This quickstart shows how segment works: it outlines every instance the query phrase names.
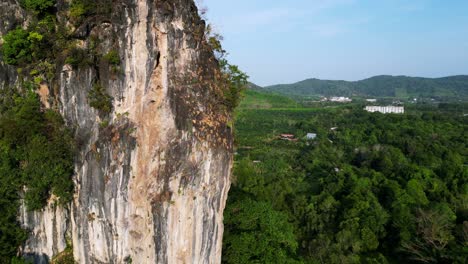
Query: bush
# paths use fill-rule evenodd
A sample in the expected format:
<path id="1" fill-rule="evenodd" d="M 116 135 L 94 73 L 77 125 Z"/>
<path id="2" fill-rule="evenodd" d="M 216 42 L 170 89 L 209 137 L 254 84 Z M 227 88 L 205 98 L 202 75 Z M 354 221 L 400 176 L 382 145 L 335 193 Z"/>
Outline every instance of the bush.
<path id="1" fill-rule="evenodd" d="M 73 247 L 71 243 L 71 239 L 67 237 L 66 240 L 66 247 L 64 251 L 55 256 L 54 257 L 51 262 L 53 264 L 74 264 L 76 263 L 74 259 L 73 251 Z"/>
<path id="2" fill-rule="evenodd" d="M 29 49 L 29 42 L 27 39 L 28 35 L 27 31 L 21 28 L 16 29 L 11 31 L 6 34 L 3 38 L 4 42 L 2 48 L 2 52 L 6 63 L 12 65 L 17 65 L 19 61 L 27 60 L 31 60 Z"/>
<path id="3" fill-rule="evenodd" d="M 113 51 L 110 51 L 102 57 L 110 64 L 113 65 L 119 65 L 120 63 L 120 58 L 118 52 L 115 50 L 111 50 Z"/>
<path id="4" fill-rule="evenodd" d="M 68 56 L 65 61 L 66 64 L 70 64 L 75 69 L 88 66 L 92 64 L 92 61 L 87 50 L 82 48 L 74 47 L 69 51 L 69 52 Z"/>
<path id="5" fill-rule="evenodd" d="M 43 39 L 42 35 L 34 31 L 30 32 L 21 28 L 16 29 L 11 31 L 6 34 L 3 39 L 4 42 L 2 48 L 2 52 L 6 63 L 12 65 L 17 65 L 31 63 L 35 59 L 36 59 L 40 56 L 40 52 L 38 52 L 38 49 L 41 45 Z"/>
<path id="6" fill-rule="evenodd" d="M 72 0 L 70 7 L 70 17 L 76 25 L 81 22 L 86 18 L 98 14 L 110 14 L 112 7 L 112 1 L 108 0 L 95 1 L 93 0 Z"/>
<path id="7" fill-rule="evenodd" d="M 70 6 L 70 17 L 75 20 L 78 20 L 82 18 L 88 11 L 88 10 L 83 2 L 78 0 L 73 0 Z"/>
<path id="8" fill-rule="evenodd" d="M 228 110 L 232 111 L 239 105 L 242 98 L 243 91 L 247 88 L 249 76 L 245 73 L 240 70 L 238 66 L 229 64 L 225 57 L 227 54 L 226 50 L 223 49 L 221 42 L 224 38 L 220 35 L 212 32 L 212 26 L 208 25 L 205 29 L 206 40 L 209 46 L 210 46 L 219 62 L 219 67 L 221 71 L 222 75 L 221 86 L 223 86 L 223 97 L 222 103 L 226 106 Z"/>
<path id="9" fill-rule="evenodd" d="M 237 67 L 239 66 L 228 64 L 226 60 L 221 60 L 221 64 L 223 73 L 227 84 L 224 93 L 224 103 L 230 111 L 238 106 L 242 98 L 242 92 L 246 89 L 248 82 L 248 76 Z"/>
<path id="10" fill-rule="evenodd" d="M 22 6 L 26 9 L 35 12 L 36 14 L 40 14 L 44 13 L 49 10 L 54 6 L 56 1 L 54 0 L 22 0 Z"/>
<path id="11" fill-rule="evenodd" d="M 100 111 L 101 113 L 105 114 L 109 114 L 112 110 L 112 97 L 107 94 L 102 86 L 98 84 L 95 84 L 93 88 L 90 92 L 88 96 L 90 106 Z"/>

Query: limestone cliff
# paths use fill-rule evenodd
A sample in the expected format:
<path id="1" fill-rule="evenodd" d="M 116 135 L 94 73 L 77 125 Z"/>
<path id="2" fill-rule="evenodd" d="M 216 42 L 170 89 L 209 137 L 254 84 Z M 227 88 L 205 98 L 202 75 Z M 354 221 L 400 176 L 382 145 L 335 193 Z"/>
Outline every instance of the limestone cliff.
<path id="1" fill-rule="evenodd" d="M 213 52 L 206 42 L 204 21 L 199 17 L 193 0 L 122 0 L 108 2 L 113 6 L 108 16 L 92 16 L 73 29 L 75 38 L 83 48 L 92 45 L 102 55 L 114 49 L 120 58 L 120 67 L 113 68 L 101 59 L 93 66 L 75 68 L 63 62 L 58 64 L 54 81 L 41 84 L 41 98 L 45 107 L 56 107 L 74 131 L 78 144 L 74 175 L 75 193 L 73 202 L 64 207 L 57 207 L 51 198 L 48 206 L 41 211 L 29 212 L 23 207 L 20 211 L 21 223 L 32 232 L 21 252 L 25 255 L 33 256 L 38 263 L 48 261 L 65 249 L 67 237 L 72 242 L 74 258 L 79 263 L 217 263 L 221 260 L 222 221 L 232 163 L 232 136 L 229 126 L 230 112 L 219 103 L 222 92 L 217 82 L 220 73 Z M 0 35 L 15 26 L 27 24 L 27 17 L 15 0 L 2 1 L 0 9 L 4 23 L 0 25 Z M 108 115 L 91 107 L 88 94 L 98 82 L 112 98 L 112 111 Z M 16 70 L 0 61 L 0 86 L 12 85 L 17 81 Z M 57 1 L 58 19 L 67 7 L 70 1 Z"/>

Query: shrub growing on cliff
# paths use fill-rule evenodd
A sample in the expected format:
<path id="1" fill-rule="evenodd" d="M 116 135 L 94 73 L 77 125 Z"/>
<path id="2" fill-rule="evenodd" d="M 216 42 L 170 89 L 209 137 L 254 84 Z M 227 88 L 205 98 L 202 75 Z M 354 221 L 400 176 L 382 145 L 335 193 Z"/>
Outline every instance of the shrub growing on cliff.
<path id="1" fill-rule="evenodd" d="M 226 86 L 227 86 L 224 90 L 224 95 L 225 105 L 231 110 L 238 106 L 242 98 L 242 92 L 246 89 L 248 82 L 248 76 L 237 67 L 239 66 L 228 64 L 226 60 L 221 60 L 221 64 L 224 77 L 227 83 Z"/>
<path id="2" fill-rule="evenodd" d="M 72 0 L 70 7 L 70 17 L 75 24 L 79 24 L 86 18 L 95 15 L 108 15 L 111 13 L 113 4 L 111 0 L 103 0 L 99 1 L 89 0 Z"/>
<path id="3" fill-rule="evenodd" d="M 87 50 L 82 48 L 76 47 L 72 47 L 68 54 L 68 56 L 65 61 L 65 63 L 69 64 L 75 69 L 88 66 L 92 64 L 93 63 Z"/>
<path id="4" fill-rule="evenodd" d="M 43 35 L 37 32 L 32 31 L 28 31 L 21 28 L 18 28 L 7 33 L 3 38 L 2 52 L 6 63 L 12 65 L 17 65 L 31 63 L 32 61 L 40 56 L 39 48 L 43 39 Z"/>
<path id="5" fill-rule="evenodd" d="M 54 0 L 22 0 L 21 3 L 24 8 L 28 10 L 32 11 L 37 14 L 45 13 L 46 11 L 51 9 L 55 4 L 56 1 Z"/>
<path id="6" fill-rule="evenodd" d="M 119 65 L 120 63 L 120 58 L 118 52 L 115 50 L 111 50 L 106 54 L 102 57 L 111 65 Z"/>
<path id="7" fill-rule="evenodd" d="M 226 58 L 227 52 L 223 48 L 221 43 L 224 38 L 219 34 L 212 32 L 212 28 L 209 23 L 205 29 L 205 37 L 208 44 L 211 48 L 219 62 L 219 66 L 222 74 L 221 86 L 223 86 L 223 104 L 231 111 L 238 106 L 242 98 L 242 93 L 247 87 L 248 82 L 248 78 L 247 74 L 241 71 L 238 66 L 229 64 Z"/>
<path id="8" fill-rule="evenodd" d="M 76 22 L 80 22 L 87 14 L 91 12 L 93 5 L 90 5 L 86 3 L 82 0 L 74 0 L 71 2 L 70 9 L 70 18 Z"/>
<path id="9" fill-rule="evenodd" d="M 110 67 L 111 73 L 115 75 L 116 74 L 117 74 L 121 71 L 120 64 L 121 62 L 120 57 L 118 51 L 114 50 L 112 50 L 103 56 L 104 61 L 108 63 Z"/>
<path id="10" fill-rule="evenodd" d="M 112 110 L 112 97 L 108 95 L 103 87 L 99 84 L 95 84 L 89 94 L 88 97 L 89 102 L 90 106 L 98 110 L 102 113 L 105 114 L 109 114 Z"/>
<path id="11" fill-rule="evenodd" d="M 74 264 L 76 263 L 74 259 L 73 252 L 73 247 L 71 239 L 72 238 L 66 237 L 66 246 L 65 250 L 60 253 L 53 258 L 51 262 L 53 264 Z"/>

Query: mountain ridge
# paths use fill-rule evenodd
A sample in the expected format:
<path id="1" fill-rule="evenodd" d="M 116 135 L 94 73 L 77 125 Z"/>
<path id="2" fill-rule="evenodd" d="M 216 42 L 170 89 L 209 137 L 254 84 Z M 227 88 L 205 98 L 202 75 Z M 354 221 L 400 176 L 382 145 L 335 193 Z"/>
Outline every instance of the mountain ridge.
<path id="1" fill-rule="evenodd" d="M 395 97 L 399 98 L 420 97 L 445 98 L 468 98 L 468 75 L 456 75 L 436 78 L 414 77 L 402 75 L 397 76 L 389 75 L 379 75 L 356 81 L 334 80 L 323 80 L 315 78 L 311 78 L 290 84 L 280 84 L 261 87 L 265 90 L 291 96 L 351 96 L 374 97 Z"/>

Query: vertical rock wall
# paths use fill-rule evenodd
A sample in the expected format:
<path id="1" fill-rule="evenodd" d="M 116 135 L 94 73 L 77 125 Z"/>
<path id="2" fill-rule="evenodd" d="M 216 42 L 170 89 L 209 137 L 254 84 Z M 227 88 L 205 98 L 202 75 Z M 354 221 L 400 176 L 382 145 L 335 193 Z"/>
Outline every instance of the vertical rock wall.
<path id="1" fill-rule="evenodd" d="M 51 101 L 55 103 L 69 125 L 75 129 L 79 152 L 76 158 L 75 197 L 69 208 L 56 208 L 52 203 L 40 213 L 21 210 L 22 223 L 32 231 L 22 253 L 36 256 L 36 262 L 46 261 L 65 249 L 67 236 L 72 241 L 75 260 L 79 263 L 124 263 L 130 260 L 134 263 L 219 263 L 221 259 L 221 242 L 223 230 L 223 212 L 230 183 L 229 179 L 232 162 L 232 135 L 228 125 L 230 114 L 221 103 L 222 92 L 218 82 L 220 74 L 213 53 L 205 41 L 203 21 L 199 17 L 193 0 L 114 0 L 110 17 L 91 19 L 75 31 L 84 47 L 97 39 L 99 52 L 103 54 L 116 49 L 122 61 L 117 70 L 101 61 L 98 66 L 74 69 L 67 65 L 59 66 L 57 84 L 50 84 Z M 89 105 L 88 93 L 96 83 L 100 83 L 113 98 L 113 112 L 109 115 L 100 113 Z"/>

